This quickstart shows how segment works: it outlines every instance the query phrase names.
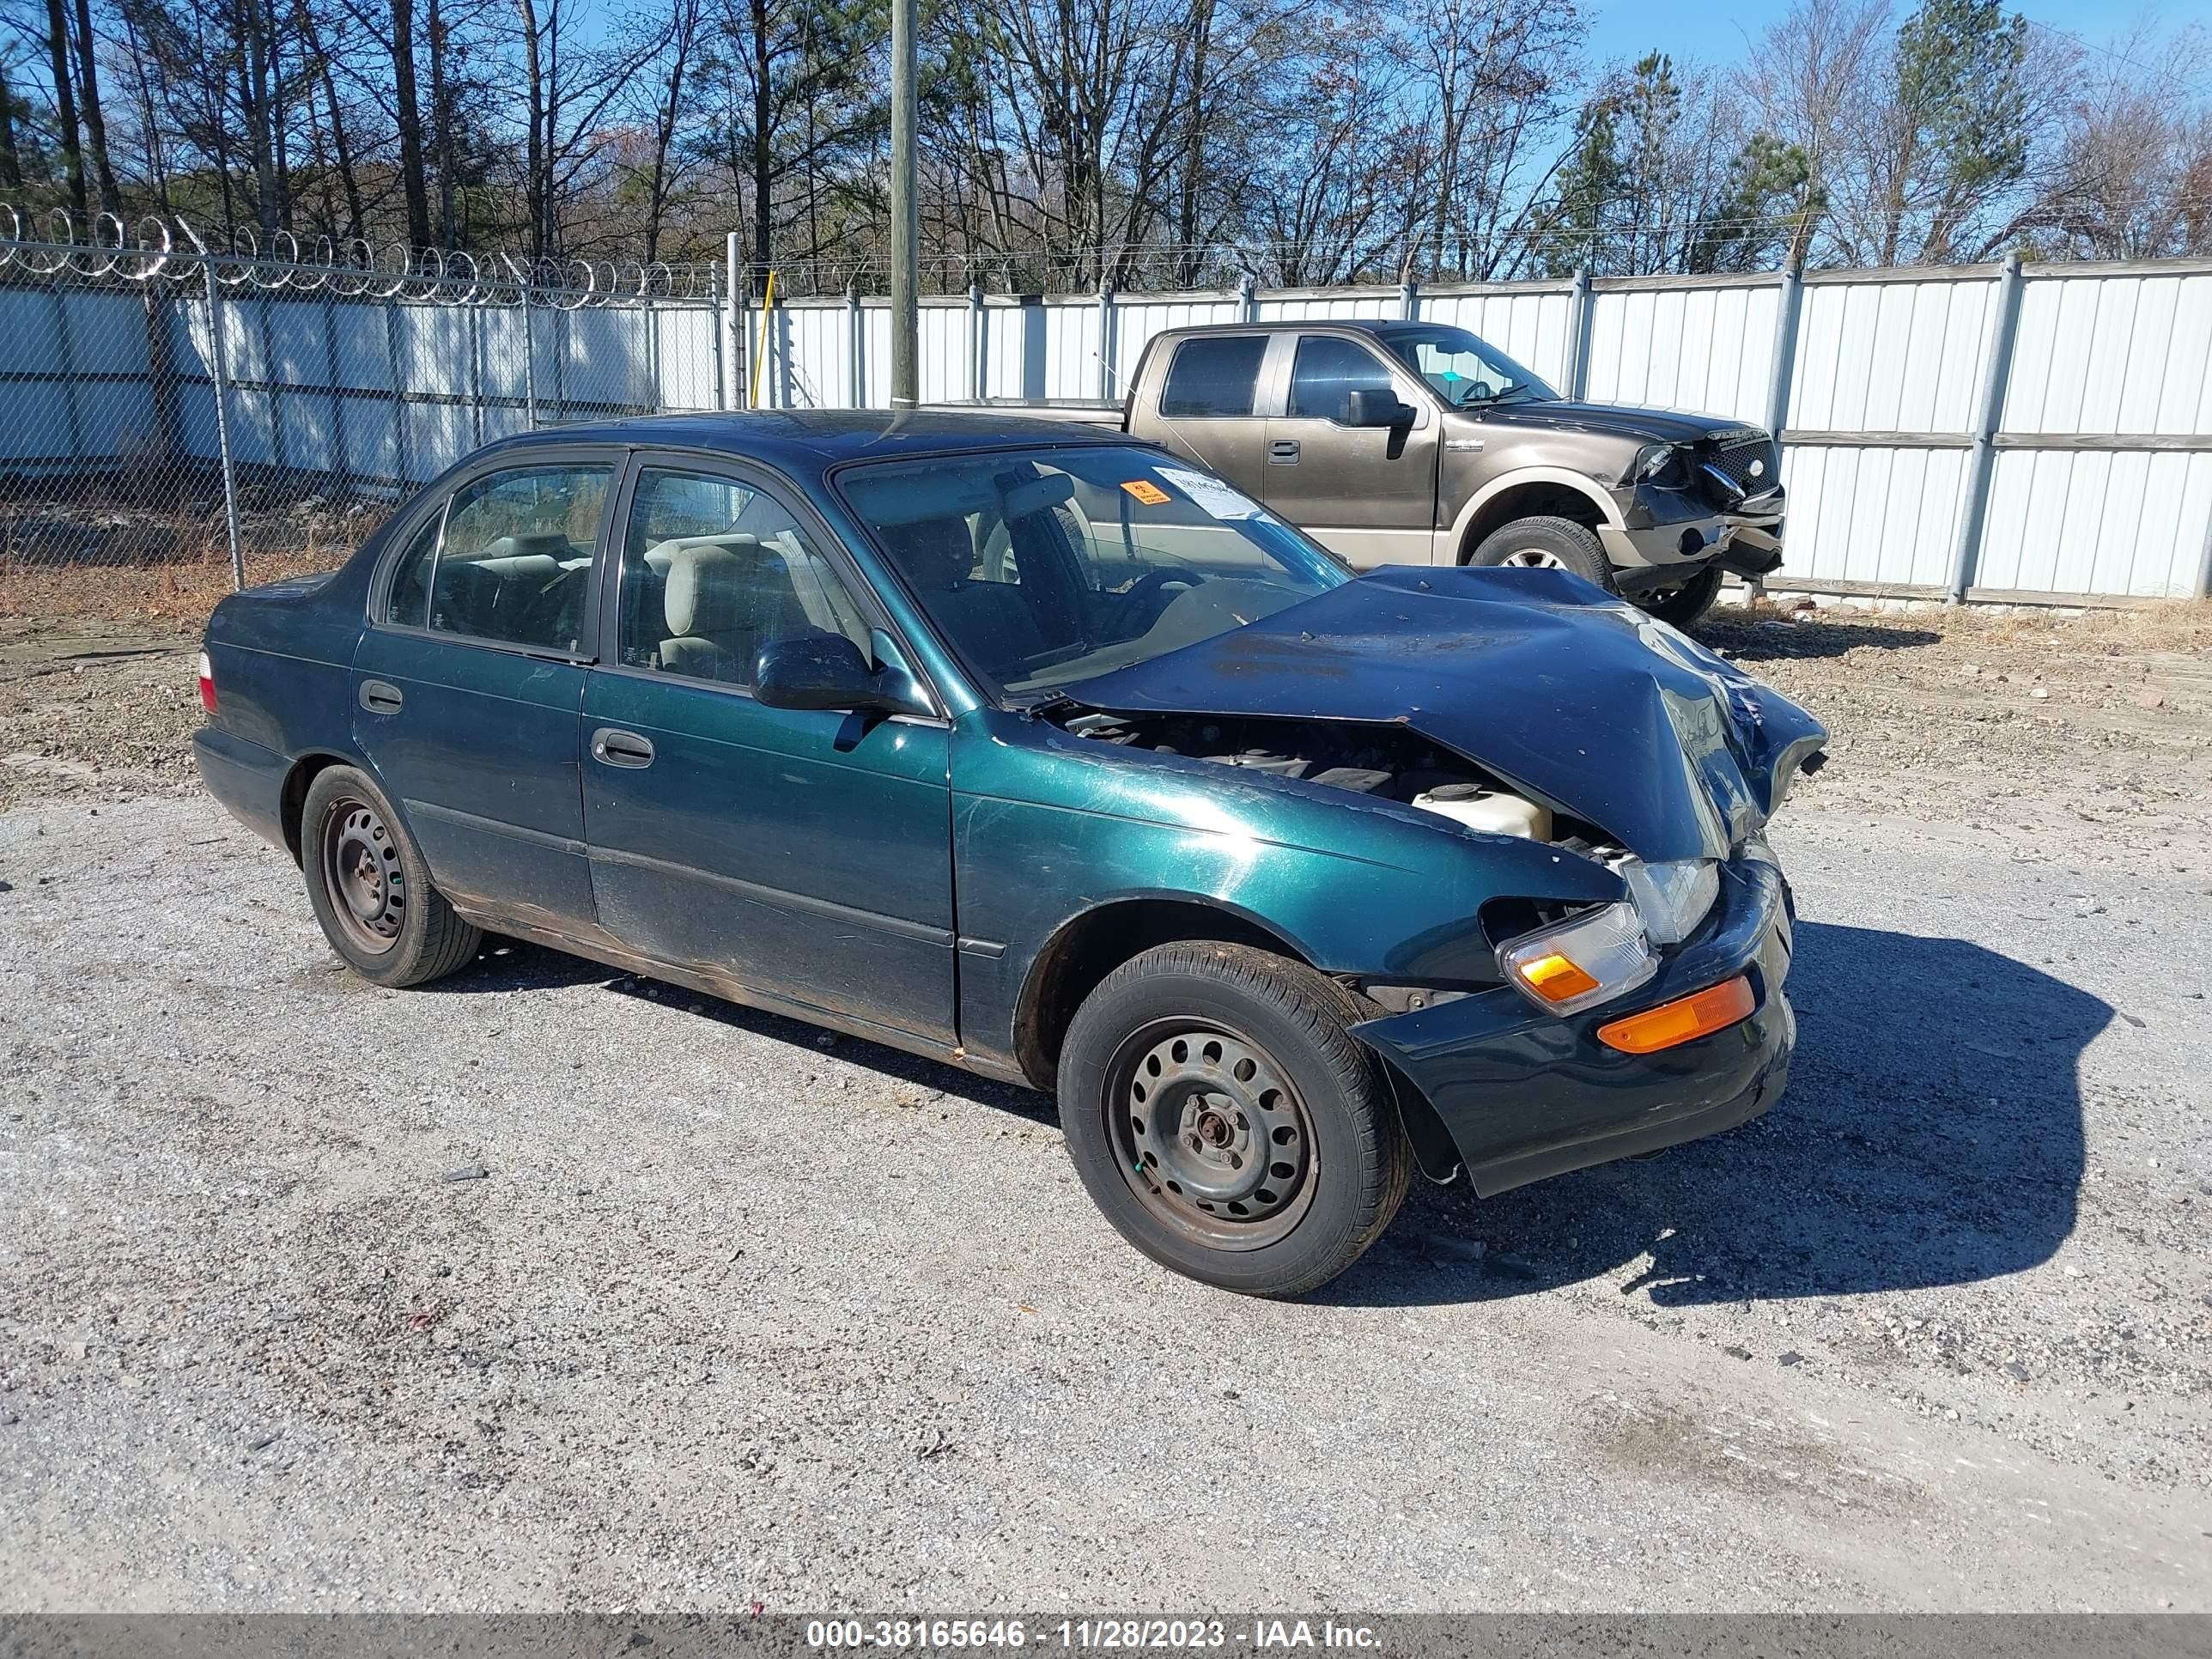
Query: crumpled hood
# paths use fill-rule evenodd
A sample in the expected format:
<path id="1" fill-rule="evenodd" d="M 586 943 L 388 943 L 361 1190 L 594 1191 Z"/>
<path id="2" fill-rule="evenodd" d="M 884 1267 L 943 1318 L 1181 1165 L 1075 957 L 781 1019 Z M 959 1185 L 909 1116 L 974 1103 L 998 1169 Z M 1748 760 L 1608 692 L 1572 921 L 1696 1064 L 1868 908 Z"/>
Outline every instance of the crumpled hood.
<path id="1" fill-rule="evenodd" d="M 1826 729 L 1806 711 L 1683 635 L 1572 574 L 1548 569 L 1385 568 L 1218 636 L 1065 688 L 1073 699 L 1107 712 L 1404 723 L 1522 789 L 1604 830 L 1646 861 L 1722 856 L 1770 816 L 1791 775 L 1826 741 Z"/>

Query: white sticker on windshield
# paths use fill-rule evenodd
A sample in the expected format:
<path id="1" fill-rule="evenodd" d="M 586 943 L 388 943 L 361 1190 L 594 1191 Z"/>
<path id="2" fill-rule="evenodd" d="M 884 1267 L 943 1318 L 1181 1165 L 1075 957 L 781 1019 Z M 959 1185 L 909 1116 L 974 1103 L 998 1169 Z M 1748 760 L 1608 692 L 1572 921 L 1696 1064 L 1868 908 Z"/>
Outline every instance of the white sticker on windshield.
<path id="1" fill-rule="evenodd" d="M 1197 471 L 1167 466 L 1155 467 L 1157 476 L 1176 487 L 1203 511 L 1218 520 L 1246 520 L 1261 517 L 1263 508 L 1224 482 Z"/>

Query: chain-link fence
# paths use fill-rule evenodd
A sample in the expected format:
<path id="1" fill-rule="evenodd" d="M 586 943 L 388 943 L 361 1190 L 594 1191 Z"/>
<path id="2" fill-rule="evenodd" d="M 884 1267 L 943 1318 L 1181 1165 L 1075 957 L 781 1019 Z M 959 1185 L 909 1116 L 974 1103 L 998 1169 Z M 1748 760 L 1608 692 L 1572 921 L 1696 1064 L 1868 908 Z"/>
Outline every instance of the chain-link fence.
<path id="1" fill-rule="evenodd" d="M 416 488 L 483 442 L 538 427 L 742 403 L 741 335 L 714 267 L 539 270 L 451 256 L 396 270 L 174 247 L 161 235 L 144 248 L 0 240 L 0 611 L 72 616 L 191 610 L 234 584 L 331 567 L 352 550 Z"/>

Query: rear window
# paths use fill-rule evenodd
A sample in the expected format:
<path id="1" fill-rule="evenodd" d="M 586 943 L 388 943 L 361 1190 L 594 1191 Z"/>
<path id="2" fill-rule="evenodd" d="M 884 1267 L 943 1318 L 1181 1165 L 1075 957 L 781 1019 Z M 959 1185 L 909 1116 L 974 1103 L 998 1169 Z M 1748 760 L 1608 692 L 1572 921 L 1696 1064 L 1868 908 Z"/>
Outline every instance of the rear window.
<path id="1" fill-rule="evenodd" d="M 1177 346 L 1160 399 L 1159 412 L 1164 417 L 1245 416 L 1253 414 L 1258 374 L 1267 342 L 1264 336 L 1192 338 Z"/>

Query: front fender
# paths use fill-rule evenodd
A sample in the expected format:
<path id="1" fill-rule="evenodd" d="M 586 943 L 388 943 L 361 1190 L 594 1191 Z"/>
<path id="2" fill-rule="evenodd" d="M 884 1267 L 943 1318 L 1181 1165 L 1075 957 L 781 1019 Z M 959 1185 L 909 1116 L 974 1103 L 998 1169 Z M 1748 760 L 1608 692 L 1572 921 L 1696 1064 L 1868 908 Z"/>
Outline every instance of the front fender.
<path id="1" fill-rule="evenodd" d="M 1484 903 L 1500 896 L 1586 903 L 1623 897 L 1621 880 L 1601 866 L 1534 841 L 1474 835 L 1428 813 L 1297 781 L 1231 771 L 1200 760 L 1102 745 L 1044 724 L 1001 717 L 996 733 L 963 733 L 955 747 L 953 828 L 960 940 L 963 1037 L 988 1049 L 1010 1053 L 1019 993 L 1049 939 L 1075 919 L 1105 904 L 1150 899 L 1201 903 L 1260 929 L 1325 973 L 1412 983 L 1490 983 L 1498 975 L 1480 917 Z"/>

